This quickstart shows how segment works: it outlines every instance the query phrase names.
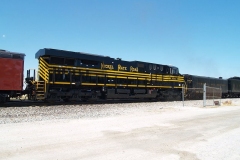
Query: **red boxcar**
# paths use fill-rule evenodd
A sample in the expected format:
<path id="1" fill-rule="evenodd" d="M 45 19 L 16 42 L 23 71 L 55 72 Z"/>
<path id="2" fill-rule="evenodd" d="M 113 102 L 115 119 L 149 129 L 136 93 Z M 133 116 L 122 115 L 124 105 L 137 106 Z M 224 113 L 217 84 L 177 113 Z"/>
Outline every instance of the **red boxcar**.
<path id="1" fill-rule="evenodd" d="M 0 50 L 0 101 L 4 99 L 3 97 L 10 97 L 15 96 L 23 90 L 23 81 L 24 75 L 23 77 L 24 67 L 24 57 L 25 55 L 21 53 L 9 52 L 4 50 Z"/>

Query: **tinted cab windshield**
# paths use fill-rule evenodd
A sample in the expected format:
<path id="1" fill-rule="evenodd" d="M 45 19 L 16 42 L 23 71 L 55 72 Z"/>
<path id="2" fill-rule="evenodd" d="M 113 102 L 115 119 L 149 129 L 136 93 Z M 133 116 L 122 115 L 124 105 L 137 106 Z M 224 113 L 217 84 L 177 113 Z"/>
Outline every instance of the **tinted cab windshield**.
<path id="1" fill-rule="evenodd" d="M 171 67 L 169 68 L 170 70 L 170 74 L 175 75 L 179 75 L 179 71 L 177 67 Z"/>

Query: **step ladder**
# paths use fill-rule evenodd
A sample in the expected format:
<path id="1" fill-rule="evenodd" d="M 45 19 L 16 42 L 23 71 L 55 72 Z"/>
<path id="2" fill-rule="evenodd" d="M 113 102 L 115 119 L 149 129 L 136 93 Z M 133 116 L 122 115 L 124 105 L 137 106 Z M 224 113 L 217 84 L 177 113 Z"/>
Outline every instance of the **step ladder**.
<path id="1" fill-rule="evenodd" d="M 46 85 L 45 81 L 36 81 L 36 100 L 44 100 L 45 98 L 45 94 L 44 93 L 46 92 L 45 88 L 46 90 Z"/>

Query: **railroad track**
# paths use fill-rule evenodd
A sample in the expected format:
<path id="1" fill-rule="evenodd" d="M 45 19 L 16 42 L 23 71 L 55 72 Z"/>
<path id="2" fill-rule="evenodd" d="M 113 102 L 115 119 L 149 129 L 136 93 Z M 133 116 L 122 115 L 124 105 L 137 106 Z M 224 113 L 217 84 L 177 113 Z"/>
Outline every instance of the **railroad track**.
<path id="1" fill-rule="evenodd" d="M 103 100 L 94 100 L 84 101 L 66 102 L 62 101 L 56 102 L 50 102 L 38 101 L 22 100 L 16 99 L 18 100 L 12 100 L 4 104 L 0 103 L 0 107 L 20 107 L 37 106 L 49 106 L 66 105 L 86 105 L 103 104 L 111 104 L 128 103 L 136 103 L 153 102 L 170 102 L 172 101 L 167 101 L 161 100 L 163 101 L 158 101 L 153 99 L 149 100 L 150 99 L 121 99 L 115 100 L 117 99 Z M 189 101 L 196 100 L 198 99 L 184 99 L 184 101 Z M 228 99 L 226 98 L 221 98 L 224 99 Z"/>
<path id="2" fill-rule="evenodd" d="M 81 105 L 105 104 L 109 104 L 126 103 L 136 103 L 153 102 L 157 102 L 157 100 L 138 100 L 140 99 L 132 100 L 133 99 L 129 100 L 125 99 L 123 100 L 103 100 L 91 101 L 87 101 L 69 102 L 48 102 L 38 101 L 20 100 L 13 100 L 3 104 L 0 104 L 0 107 L 21 107 L 38 106 L 49 106 L 66 105 Z"/>

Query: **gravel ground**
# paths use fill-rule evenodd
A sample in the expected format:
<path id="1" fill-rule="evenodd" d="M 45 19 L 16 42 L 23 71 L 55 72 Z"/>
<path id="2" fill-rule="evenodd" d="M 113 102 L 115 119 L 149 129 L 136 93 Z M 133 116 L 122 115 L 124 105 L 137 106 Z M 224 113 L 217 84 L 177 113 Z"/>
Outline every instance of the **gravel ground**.
<path id="1" fill-rule="evenodd" d="M 65 105 L 53 106 L 47 107 L 49 106 L 44 106 L 24 107 L 4 108 L 0 108 L 0 124 L 3 123 L 13 123 L 26 122 L 39 121 L 46 120 L 67 119 L 71 119 L 92 118 L 96 118 L 113 116 L 127 114 L 131 112 L 133 112 L 136 107 L 142 110 L 146 110 L 150 105 L 157 104 L 155 103 L 135 103 L 130 105 L 125 103 L 123 104 L 117 104 L 111 105 L 113 104 L 89 105 Z"/>
<path id="2" fill-rule="evenodd" d="M 0 124 L 13 123 L 28 122 L 48 120 L 67 119 L 95 118 L 116 116 L 119 115 L 126 115 L 130 113 L 135 112 L 137 107 L 137 112 L 142 111 L 140 112 L 145 112 L 151 109 L 173 108 L 176 107 L 203 107 L 203 101 L 198 100 L 196 101 L 185 101 L 184 104 L 181 102 L 162 102 L 140 103 L 132 103 L 114 104 L 80 105 L 70 105 L 48 106 L 42 106 L 18 107 L 0 108 Z M 221 101 L 221 105 L 240 105 L 239 99 L 225 99 Z M 207 101 L 208 107 L 213 106 L 213 100 Z"/>
<path id="3" fill-rule="evenodd" d="M 108 159 L 121 160 L 143 160 L 147 159 L 156 160 L 229 160 L 240 160 L 240 99 L 225 99 L 221 101 L 221 106 L 208 105 L 207 107 L 203 107 L 203 101 L 189 101 L 184 103 L 184 108 L 182 102 L 163 102 L 123 104 L 83 105 L 66 105 L 46 107 L 20 107 L 0 108 L 0 145 L 0 159 L 9 160 L 29 159 L 42 160 L 66 160 L 64 159 L 73 160 L 79 159 L 88 160 L 104 160 Z M 208 104 L 213 103 L 209 101 Z"/>

